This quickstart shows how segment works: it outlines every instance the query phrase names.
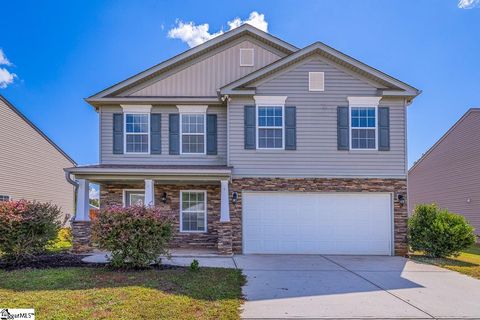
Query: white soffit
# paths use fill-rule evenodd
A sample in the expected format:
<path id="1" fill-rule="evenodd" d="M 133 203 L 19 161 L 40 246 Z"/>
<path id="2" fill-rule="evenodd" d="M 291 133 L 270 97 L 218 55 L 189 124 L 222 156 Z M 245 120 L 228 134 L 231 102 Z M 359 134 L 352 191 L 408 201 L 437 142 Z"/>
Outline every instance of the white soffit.
<path id="1" fill-rule="evenodd" d="M 382 97 L 348 97 L 349 105 L 350 106 L 361 106 L 359 107 L 366 106 L 378 106 L 379 103 Z"/>
<path id="2" fill-rule="evenodd" d="M 150 113 L 152 108 L 152 105 L 121 105 L 122 108 L 124 113 Z"/>
<path id="3" fill-rule="evenodd" d="M 287 97 L 288 96 L 261 96 L 255 95 L 254 98 L 256 105 L 285 105 L 285 104 Z"/>
<path id="4" fill-rule="evenodd" d="M 177 107 L 179 111 L 179 113 L 206 113 L 208 106 L 209 105 L 177 105 Z"/>

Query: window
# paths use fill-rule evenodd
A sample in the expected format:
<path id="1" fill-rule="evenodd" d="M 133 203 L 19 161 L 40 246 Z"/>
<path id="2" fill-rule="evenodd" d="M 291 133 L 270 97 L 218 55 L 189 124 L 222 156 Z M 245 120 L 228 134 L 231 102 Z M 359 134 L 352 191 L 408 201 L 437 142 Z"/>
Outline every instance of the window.
<path id="1" fill-rule="evenodd" d="M 351 107 L 351 119 L 350 123 L 351 127 L 351 149 L 376 149 L 377 147 L 376 139 L 377 133 L 377 107 Z"/>
<path id="2" fill-rule="evenodd" d="M 7 195 L 0 195 L 0 202 L 5 202 L 10 200 L 10 197 Z"/>
<path id="3" fill-rule="evenodd" d="M 259 149 L 280 149 L 284 148 L 283 141 L 283 128 L 284 124 L 283 115 L 283 106 L 258 106 L 257 109 L 258 139 L 257 144 Z"/>
<path id="4" fill-rule="evenodd" d="M 240 51 L 240 66 L 254 66 L 254 49 L 252 48 L 241 48 Z"/>
<path id="5" fill-rule="evenodd" d="M 144 190 L 124 190 L 124 206 L 126 207 L 134 205 L 138 205 L 143 206 L 144 204 L 145 195 Z"/>
<path id="6" fill-rule="evenodd" d="M 126 113 L 125 116 L 125 147 L 126 153 L 149 153 L 149 114 L 131 113 L 132 114 Z"/>
<path id="7" fill-rule="evenodd" d="M 180 230 L 183 232 L 206 232 L 207 230 L 206 200 L 206 191 L 181 191 L 180 197 L 181 199 L 180 207 L 181 211 L 180 224 Z"/>
<path id="8" fill-rule="evenodd" d="M 324 72 L 309 72 L 309 91 L 324 91 Z"/>
<path id="9" fill-rule="evenodd" d="M 181 114 L 181 154 L 205 154 L 205 114 Z"/>

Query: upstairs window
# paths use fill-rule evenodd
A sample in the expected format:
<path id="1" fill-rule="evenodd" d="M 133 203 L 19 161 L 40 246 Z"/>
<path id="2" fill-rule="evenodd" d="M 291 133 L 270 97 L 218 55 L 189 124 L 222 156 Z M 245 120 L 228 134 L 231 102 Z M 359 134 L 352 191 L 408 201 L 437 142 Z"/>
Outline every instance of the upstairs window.
<path id="1" fill-rule="evenodd" d="M 350 107 L 351 119 L 350 123 L 351 127 L 351 149 L 377 149 L 377 107 Z"/>
<path id="2" fill-rule="evenodd" d="M 149 121 L 150 119 L 149 114 L 131 113 L 125 113 L 125 147 L 126 153 L 149 153 L 149 130 L 150 126 Z"/>
<path id="3" fill-rule="evenodd" d="M 254 66 L 254 49 L 252 48 L 244 48 L 240 49 L 240 66 Z"/>
<path id="4" fill-rule="evenodd" d="M 205 114 L 181 114 L 181 154 L 205 154 L 205 139 L 206 135 Z"/>
<path id="5" fill-rule="evenodd" d="M 0 202 L 6 202 L 10 200 L 10 197 L 7 195 L 0 195 Z"/>
<path id="6" fill-rule="evenodd" d="M 257 109 L 257 138 L 258 136 L 257 145 L 258 149 L 284 149 L 284 127 L 283 106 L 258 106 Z"/>

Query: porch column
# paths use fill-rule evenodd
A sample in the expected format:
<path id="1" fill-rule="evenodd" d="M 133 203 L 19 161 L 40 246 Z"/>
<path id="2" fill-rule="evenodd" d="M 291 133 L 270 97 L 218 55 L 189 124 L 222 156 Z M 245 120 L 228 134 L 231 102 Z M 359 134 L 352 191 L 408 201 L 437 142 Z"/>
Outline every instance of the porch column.
<path id="1" fill-rule="evenodd" d="M 229 202 L 229 190 L 228 186 L 229 182 L 228 180 L 221 180 L 221 203 L 220 218 L 220 222 L 228 222 L 230 221 Z"/>
<path id="2" fill-rule="evenodd" d="M 89 213 L 89 181 L 84 179 L 78 179 L 77 182 L 78 184 L 77 191 L 76 208 L 74 220 L 72 222 L 72 251 L 78 253 L 84 253 L 92 251 L 91 238 L 91 223 Z"/>
<path id="3" fill-rule="evenodd" d="M 89 212 L 89 181 L 84 179 L 77 180 L 78 184 L 77 193 L 77 197 L 75 217 L 74 221 L 90 221 Z"/>
<path id="4" fill-rule="evenodd" d="M 153 207 L 155 205 L 154 186 L 154 180 L 148 179 L 146 179 L 145 182 L 145 206 L 149 207 Z"/>

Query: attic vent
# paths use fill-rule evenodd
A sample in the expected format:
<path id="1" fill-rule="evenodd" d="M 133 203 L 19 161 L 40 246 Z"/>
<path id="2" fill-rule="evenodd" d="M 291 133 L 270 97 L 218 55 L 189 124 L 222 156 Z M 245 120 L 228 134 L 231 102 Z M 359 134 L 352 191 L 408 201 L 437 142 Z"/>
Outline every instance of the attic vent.
<path id="1" fill-rule="evenodd" d="M 240 66 L 254 66 L 254 49 L 252 48 L 244 48 L 240 49 Z"/>
<path id="2" fill-rule="evenodd" d="M 309 91 L 324 91 L 324 72 L 309 72 Z"/>

